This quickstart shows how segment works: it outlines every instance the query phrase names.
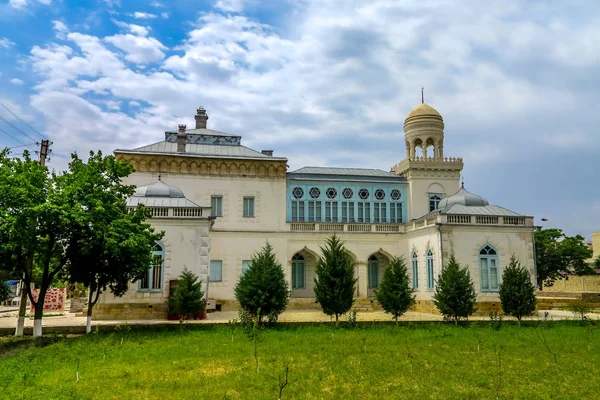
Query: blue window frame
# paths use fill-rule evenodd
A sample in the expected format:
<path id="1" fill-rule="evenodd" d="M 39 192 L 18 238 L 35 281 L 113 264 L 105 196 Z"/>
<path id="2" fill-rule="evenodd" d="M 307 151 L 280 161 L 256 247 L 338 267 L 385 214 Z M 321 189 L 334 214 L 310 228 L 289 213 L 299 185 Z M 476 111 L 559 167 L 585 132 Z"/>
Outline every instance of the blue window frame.
<path id="1" fill-rule="evenodd" d="M 138 291 L 162 291 L 163 287 L 164 259 L 164 247 L 158 242 L 156 242 L 153 249 L 151 266 L 145 274 L 143 278 L 138 281 Z"/>
<path id="2" fill-rule="evenodd" d="M 243 276 L 250 267 L 251 263 L 251 260 L 243 260 L 242 262 L 241 275 Z"/>
<path id="3" fill-rule="evenodd" d="M 481 290 L 484 291 L 499 291 L 498 272 L 499 259 L 498 259 L 497 250 L 490 245 L 486 245 L 479 251 L 479 258 Z"/>
<path id="4" fill-rule="evenodd" d="M 292 259 L 292 289 L 305 289 L 305 276 L 306 270 L 305 265 L 305 261 L 304 257 L 300 254 L 295 254 Z"/>
<path id="5" fill-rule="evenodd" d="M 418 279 L 418 258 L 416 252 L 412 252 L 412 277 L 413 277 L 412 281 L 412 285 L 413 289 L 418 289 L 419 284 Z"/>
<path id="6" fill-rule="evenodd" d="M 374 256 L 370 256 L 368 260 L 368 279 L 369 289 L 373 289 L 378 287 L 379 279 L 379 263 L 378 259 Z"/>
<path id="7" fill-rule="evenodd" d="M 209 279 L 210 282 L 221 282 L 222 280 L 222 260 L 211 260 L 210 262 Z"/>
<path id="8" fill-rule="evenodd" d="M 402 203 L 391 203 L 390 206 L 390 223 L 401 223 L 403 222 L 402 213 Z"/>
<path id="9" fill-rule="evenodd" d="M 427 288 L 430 290 L 434 289 L 434 269 L 433 258 L 433 254 L 431 249 L 428 249 L 427 253 L 426 254 L 427 276 Z"/>

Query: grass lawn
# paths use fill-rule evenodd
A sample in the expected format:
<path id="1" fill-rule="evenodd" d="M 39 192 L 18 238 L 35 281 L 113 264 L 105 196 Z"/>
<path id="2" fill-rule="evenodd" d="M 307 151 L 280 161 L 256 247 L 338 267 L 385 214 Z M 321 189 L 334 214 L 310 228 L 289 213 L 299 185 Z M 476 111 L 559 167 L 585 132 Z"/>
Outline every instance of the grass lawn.
<path id="1" fill-rule="evenodd" d="M 600 326 L 583 327 L 574 322 L 555 322 L 550 325 L 518 326 L 505 324 L 500 331 L 492 330 L 487 323 L 465 327 L 437 324 L 418 324 L 396 327 L 392 325 L 360 325 L 354 329 L 340 328 L 334 331 L 330 326 L 284 326 L 264 331 L 257 345 L 258 371 L 255 362 L 253 344 L 238 327 L 233 334 L 228 326 L 197 326 L 172 330 L 118 331 L 110 334 L 98 333 L 67 339 L 47 338 L 44 343 L 0 337 L 0 399 L 278 399 L 278 379 L 289 364 L 289 384 L 283 391 L 282 399 L 417 399 L 424 398 L 447 399 L 519 398 L 524 399 L 597 399 L 600 392 Z M 557 355 L 556 365 L 551 351 Z"/>

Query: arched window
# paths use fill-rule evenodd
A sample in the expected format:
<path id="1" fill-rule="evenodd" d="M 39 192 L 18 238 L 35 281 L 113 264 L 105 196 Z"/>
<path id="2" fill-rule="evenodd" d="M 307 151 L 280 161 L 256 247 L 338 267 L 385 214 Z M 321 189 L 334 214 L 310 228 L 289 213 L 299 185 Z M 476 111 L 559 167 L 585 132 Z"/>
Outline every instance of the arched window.
<path id="1" fill-rule="evenodd" d="M 433 258 L 433 254 L 431 249 L 428 249 L 427 253 L 426 254 L 427 276 L 427 288 L 431 290 L 434 289 L 434 273 Z"/>
<path id="2" fill-rule="evenodd" d="M 302 254 L 296 253 L 292 258 L 292 289 L 305 289 L 305 260 Z"/>
<path id="3" fill-rule="evenodd" d="M 162 291 L 163 285 L 164 254 L 164 247 L 158 242 L 156 242 L 153 248 L 151 266 L 140 281 L 139 279 L 139 291 Z"/>
<path id="4" fill-rule="evenodd" d="M 498 291 L 498 257 L 497 250 L 488 244 L 481 249 L 479 253 L 479 263 L 480 269 L 481 289 L 483 291 Z"/>
<path id="5" fill-rule="evenodd" d="M 413 252 L 412 255 L 412 285 L 413 289 L 418 289 L 418 258 L 416 252 Z"/>
<path id="6" fill-rule="evenodd" d="M 368 281 L 369 287 L 370 289 L 377 288 L 378 286 L 379 264 L 379 262 L 377 258 L 373 255 L 369 257 L 368 262 Z"/>
<path id="7" fill-rule="evenodd" d="M 429 193 L 429 210 L 430 212 L 436 210 L 442 198 L 442 194 L 438 193 Z"/>

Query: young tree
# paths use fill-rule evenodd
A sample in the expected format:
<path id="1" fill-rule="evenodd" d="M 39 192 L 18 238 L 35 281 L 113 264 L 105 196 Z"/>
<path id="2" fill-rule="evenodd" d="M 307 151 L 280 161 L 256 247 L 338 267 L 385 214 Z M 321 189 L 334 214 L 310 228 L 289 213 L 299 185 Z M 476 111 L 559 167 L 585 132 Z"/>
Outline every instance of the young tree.
<path id="1" fill-rule="evenodd" d="M 35 308 L 34 321 L 34 337 L 41 337 L 43 310 L 46 294 L 56 276 L 63 271 L 67 262 L 66 251 L 71 233 L 73 209 L 72 199 L 66 194 L 63 176 L 49 173 L 46 167 L 31 159 L 27 150 L 23 155 L 23 159 L 9 157 L 9 151 L 5 150 L 0 153 L 0 258 L 4 265 L 9 265 L 16 275 L 24 277 L 25 292 Z M 30 286 L 35 276 L 39 282 L 39 297 L 35 300 Z M 23 318 L 19 318 L 16 335 L 22 334 Z"/>
<path id="2" fill-rule="evenodd" d="M 291 292 L 288 284 L 285 279 L 283 268 L 274 255 L 272 246 L 267 242 L 260 252 L 252 256 L 250 267 L 246 271 L 239 280 L 234 290 L 235 295 L 242 309 L 247 312 L 258 317 L 258 324 L 262 323 L 262 319 L 265 315 L 275 319 L 287 306 Z"/>
<path id="3" fill-rule="evenodd" d="M 178 282 L 172 298 L 169 305 L 170 313 L 182 315 L 186 319 L 192 319 L 195 314 L 203 312 L 205 306 L 203 298 L 203 292 L 201 287 L 202 281 L 198 280 L 198 277 L 186 268 L 185 268 Z"/>
<path id="4" fill-rule="evenodd" d="M 114 156 L 103 157 L 102 153 L 91 152 L 87 163 L 74 154 L 69 165 L 70 174 L 65 175 L 67 193 L 75 204 L 73 215 L 73 223 L 67 255 L 69 261 L 67 270 L 71 283 L 82 283 L 88 290 L 87 326 L 85 332 L 90 333 L 93 309 L 101 293 L 109 288 L 115 296 L 122 296 L 128 289 L 129 283 L 141 278 L 147 271 L 153 262 L 152 251 L 155 242 L 162 237 L 163 233 L 154 233 L 154 229 L 143 220 L 150 217 L 149 213 L 141 207 L 127 211 L 126 199 L 134 193 L 135 187 L 122 184 L 122 180 L 134 170 L 128 162 L 116 160 Z"/>
<path id="5" fill-rule="evenodd" d="M 536 308 L 536 289 L 527 270 L 521 266 L 520 262 L 512 255 L 508 265 L 504 271 L 502 277 L 502 282 L 499 287 L 499 295 L 503 311 L 505 314 L 513 316 L 517 318 L 520 326 L 522 317 L 532 315 Z"/>
<path id="6" fill-rule="evenodd" d="M 393 257 L 390 261 L 388 268 L 384 272 L 383 277 L 378 289 L 375 290 L 376 299 L 381 305 L 386 313 L 390 313 L 396 322 L 398 322 L 398 317 L 405 313 L 414 302 L 413 290 L 410 284 L 410 279 L 404 257 Z"/>
<path id="7" fill-rule="evenodd" d="M 335 234 L 327 240 L 325 246 L 321 246 L 322 255 L 317 262 L 315 270 L 316 274 L 314 281 L 314 290 L 317 302 L 321 305 L 322 309 L 325 314 L 330 316 L 335 315 L 337 323 L 339 320 L 339 316 L 349 311 L 352 306 L 356 282 L 357 281 L 354 277 L 354 263 L 349 252 L 344 246 L 342 241 Z"/>
<path id="8" fill-rule="evenodd" d="M 561 272 L 568 271 L 570 267 L 579 275 L 593 274 L 595 269 L 584 261 L 592 256 L 593 252 L 586 244 L 584 237 L 580 235 L 570 237 L 564 234 L 561 229 L 545 229 L 535 232 L 534 238 L 535 244 L 537 275 L 537 282 L 538 288 L 542 289 L 544 285 L 551 286 L 555 280 L 561 279 Z"/>
<path id="9" fill-rule="evenodd" d="M 454 254 L 452 254 L 447 264 L 443 269 L 439 277 L 433 298 L 433 302 L 442 314 L 450 316 L 456 324 L 461 317 L 466 318 L 473 313 L 475 309 L 476 295 L 473 283 L 467 268 L 462 268 L 456 260 Z"/>
<path id="10" fill-rule="evenodd" d="M 9 286 L 3 281 L 0 281 L 0 303 L 2 303 L 9 299 L 10 293 L 11 293 L 10 290 Z"/>

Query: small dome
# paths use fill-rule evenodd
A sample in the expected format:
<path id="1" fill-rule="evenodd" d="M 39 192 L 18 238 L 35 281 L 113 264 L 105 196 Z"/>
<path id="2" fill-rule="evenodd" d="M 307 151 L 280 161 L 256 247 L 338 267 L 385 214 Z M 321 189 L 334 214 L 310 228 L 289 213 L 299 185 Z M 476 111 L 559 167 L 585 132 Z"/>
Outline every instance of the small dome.
<path id="1" fill-rule="evenodd" d="M 177 198 L 186 198 L 181 190 L 177 188 L 166 184 L 160 180 L 159 180 L 145 186 L 141 186 L 137 188 L 133 196 L 136 197 L 154 197 Z"/>
<path id="2" fill-rule="evenodd" d="M 456 204 L 466 206 L 486 206 L 490 203 L 484 198 L 475 194 L 468 192 L 463 186 L 459 191 L 452 195 L 441 200 L 438 205 L 438 209 L 442 209 Z"/>
<path id="3" fill-rule="evenodd" d="M 433 116 L 442 119 L 442 117 L 440 113 L 432 107 L 427 104 L 423 103 L 421 103 L 410 112 L 406 118 L 407 120 L 412 117 L 427 116 Z"/>

